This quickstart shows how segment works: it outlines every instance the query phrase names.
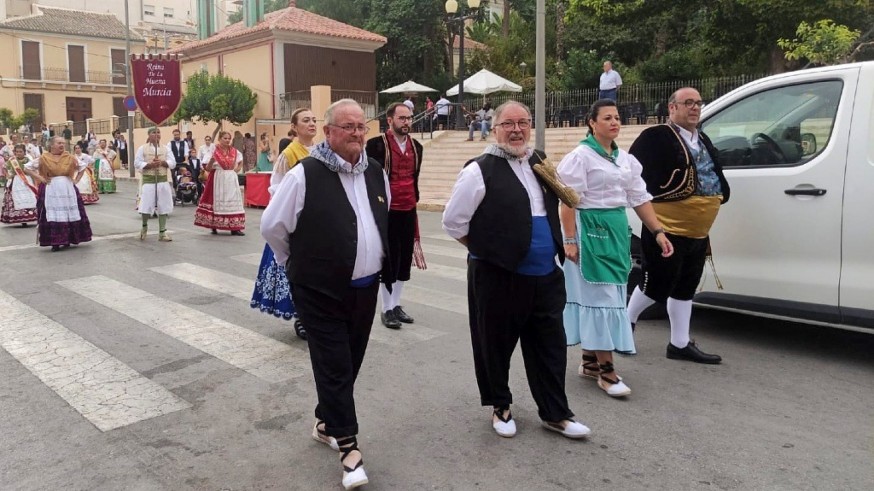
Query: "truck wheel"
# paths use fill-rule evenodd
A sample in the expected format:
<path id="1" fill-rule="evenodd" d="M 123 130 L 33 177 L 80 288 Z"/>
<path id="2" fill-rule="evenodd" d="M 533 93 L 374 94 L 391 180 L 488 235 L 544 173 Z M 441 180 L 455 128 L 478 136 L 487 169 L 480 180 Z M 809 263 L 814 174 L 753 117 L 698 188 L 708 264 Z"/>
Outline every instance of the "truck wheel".
<path id="1" fill-rule="evenodd" d="M 633 291 L 642 281 L 642 261 L 641 242 L 638 236 L 632 234 L 631 241 L 631 269 L 627 286 L 627 300 L 629 299 Z M 643 311 L 639 317 L 639 320 L 659 320 L 667 318 L 666 306 L 661 303 L 656 303 Z"/>

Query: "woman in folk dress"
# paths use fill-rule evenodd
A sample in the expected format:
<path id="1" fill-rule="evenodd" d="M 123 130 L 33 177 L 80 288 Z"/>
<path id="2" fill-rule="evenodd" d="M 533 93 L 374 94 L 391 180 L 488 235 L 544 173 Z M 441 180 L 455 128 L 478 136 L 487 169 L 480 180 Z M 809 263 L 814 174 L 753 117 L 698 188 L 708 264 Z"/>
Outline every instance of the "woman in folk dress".
<path id="1" fill-rule="evenodd" d="M 252 298 L 250 304 L 251 308 L 259 308 L 262 312 L 269 313 L 290 321 L 294 316 L 295 310 L 291 295 L 291 286 L 287 277 L 284 264 L 277 263 L 273 251 L 265 244 Z M 311 149 L 315 147 L 314 138 L 317 132 L 316 116 L 307 108 L 301 108 L 292 113 L 290 134 L 295 140 L 280 153 L 275 162 L 269 190 L 271 194 L 276 190 L 287 172 L 299 161 L 308 156 Z M 298 338 L 307 339 L 306 332 L 301 321 L 295 318 L 294 328 Z"/>
<path id="2" fill-rule="evenodd" d="M 38 161 L 32 161 L 25 165 L 25 173 L 39 183 L 39 193 L 37 203 L 38 225 L 38 239 L 40 246 L 51 246 L 53 252 L 73 244 L 90 241 L 93 236 L 82 199 L 74 182 L 82 178 L 85 172 L 86 166 L 65 150 L 66 142 L 63 137 L 54 137 L 51 141 L 49 152 L 43 153 Z"/>
<path id="3" fill-rule="evenodd" d="M 84 204 L 89 204 L 96 203 L 99 199 L 97 181 L 93 169 L 94 159 L 86 153 L 77 145 L 74 149 L 74 156 L 79 163 L 85 167 L 85 171 L 81 178 L 76 182 L 76 186 L 80 193 Z"/>
<path id="4" fill-rule="evenodd" d="M 26 227 L 28 222 L 37 222 L 36 204 L 38 191 L 31 178 L 24 173 L 25 166 L 29 161 L 26 155 L 26 150 L 24 144 L 17 144 L 14 149 L 14 156 L 5 162 L 6 175 L 9 176 L 5 185 L 6 190 L 0 215 L 0 223 L 13 224 L 20 223 L 22 227 Z"/>
<path id="5" fill-rule="evenodd" d="M 232 138 L 230 132 L 222 131 L 219 136 L 219 142 L 214 152 L 206 162 L 205 166 L 209 173 L 202 196 L 195 214 L 195 225 L 211 229 L 213 234 L 217 234 L 219 230 L 228 230 L 232 235 L 243 236 L 245 225 L 245 214 L 242 195 L 239 184 L 238 175 L 242 161 L 242 154 L 231 145 Z"/>

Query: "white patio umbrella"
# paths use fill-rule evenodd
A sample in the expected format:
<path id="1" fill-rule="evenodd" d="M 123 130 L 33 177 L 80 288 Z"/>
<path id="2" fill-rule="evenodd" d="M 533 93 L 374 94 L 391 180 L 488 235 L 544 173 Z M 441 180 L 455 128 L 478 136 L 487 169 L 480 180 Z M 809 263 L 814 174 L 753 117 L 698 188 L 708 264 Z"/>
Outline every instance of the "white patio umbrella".
<path id="1" fill-rule="evenodd" d="M 432 92 L 438 92 L 437 90 L 417 83 L 411 80 L 398 85 L 381 91 L 381 93 L 385 93 L 389 94 L 396 93 L 409 93 Z"/>
<path id="2" fill-rule="evenodd" d="M 500 91 L 521 92 L 523 87 L 495 74 L 485 68 L 463 81 L 465 93 L 470 93 L 480 95 L 484 95 Z M 446 91 L 447 96 L 453 96 L 458 94 L 458 84 Z"/>

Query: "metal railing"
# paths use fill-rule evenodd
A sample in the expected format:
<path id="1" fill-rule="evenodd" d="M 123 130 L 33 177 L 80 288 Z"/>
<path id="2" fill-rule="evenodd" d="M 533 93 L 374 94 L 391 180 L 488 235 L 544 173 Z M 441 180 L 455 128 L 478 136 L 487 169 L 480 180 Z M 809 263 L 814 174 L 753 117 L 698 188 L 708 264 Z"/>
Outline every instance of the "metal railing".
<path id="1" fill-rule="evenodd" d="M 373 119 L 378 112 L 378 93 L 371 91 L 337 90 L 331 90 L 331 98 L 332 102 L 347 98 L 352 99 L 360 104 L 364 111 L 366 119 Z"/>
<path id="2" fill-rule="evenodd" d="M 112 72 L 98 71 L 82 71 L 74 73 L 65 68 L 46 67 L 42 68 L 40 78 L 34 78 L 33 73 L 29 71 L 25 77 L 25 71 L 23 66 L 19 66 L 19 70 L 20 78 L 28 80 L 76 83 L 84 83 L 109 84 L 123 86 L 127 84 L 126 79 L 124 74 L 117 74 Z M 75 75 L 82 75 L 81 79 Z"/>
<path id="3" fill-rule="evenodd" d="M 622 85 L 619 91 L 617 103 L 624 124 L 634 123 L 643 124 L 650 122 L 659 122 L 667 118 L 667 99 L 677 90 L 684 87 L 692 87 L 697 89 L 705 102 L 710 102 L 738 87 L 764 76 L 763 74 L 753 74 L 728 77 L 707 78 L 661 82 L 652 82 Z M 589 88 L 565 91 L 546 92 L 546 115 L 545 119 L 547 127 L 574 126 L 583 126 L 589 108 L 600 96 L 597 88 Z M 533 91 L 517 93 L 500 92 L 483 96 L 470 94 L 465 96 L 465 106 L 472 110 L 479 109 L 485 101 L 491 102 L 493 108 L 509 100 L 514 100 L 525 104 L 534 112 L 535 95 Z"/>
<path id="4" fill-rule="evenodd" d="M 307 89 L 308 90 L 303 90 L 288 92 L 279 95 L 277 107 L 279 108 L 278 115 L 278 119 L 286 119 L 290 120 L 292 114 L 296 109 L 306 107 L 311 107 L 311 90 Z"/>

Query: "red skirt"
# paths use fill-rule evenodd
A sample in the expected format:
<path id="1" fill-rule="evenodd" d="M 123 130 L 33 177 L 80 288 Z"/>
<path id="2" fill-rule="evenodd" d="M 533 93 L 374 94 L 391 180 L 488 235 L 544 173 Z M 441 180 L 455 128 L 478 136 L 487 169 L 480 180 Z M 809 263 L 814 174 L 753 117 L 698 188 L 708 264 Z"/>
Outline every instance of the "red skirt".
<path id="1" fill-rule="evenodd" d="M 216 214 L 214 211 L 214 198 L 215 176 L 218 172 L 210 172 L 204 186 L 204 190 L 195 213 L 195 225 L 209 229 L 235 231 L 239 231 L 245 229 L 245 212 L 234 214 Z"/>

